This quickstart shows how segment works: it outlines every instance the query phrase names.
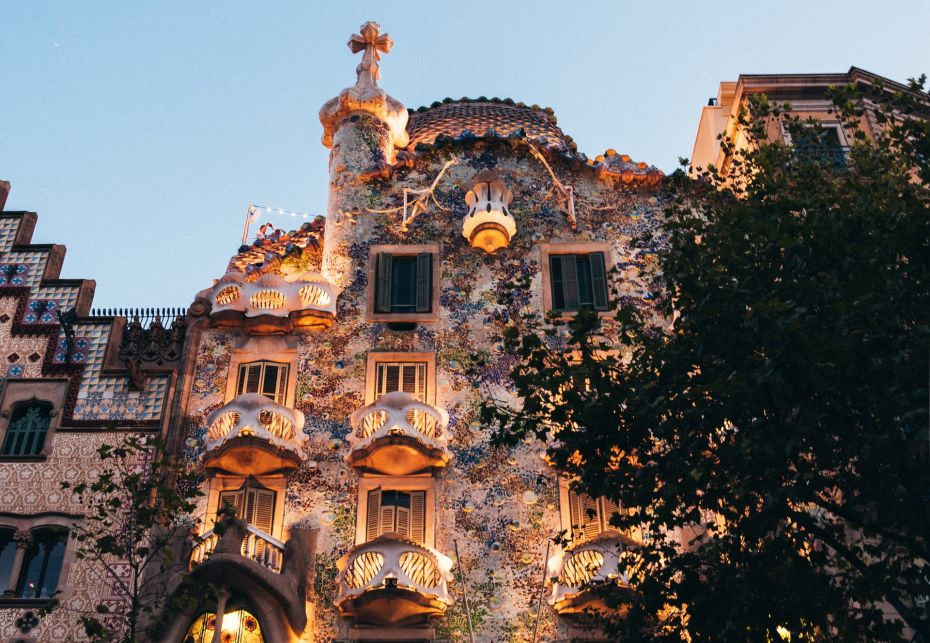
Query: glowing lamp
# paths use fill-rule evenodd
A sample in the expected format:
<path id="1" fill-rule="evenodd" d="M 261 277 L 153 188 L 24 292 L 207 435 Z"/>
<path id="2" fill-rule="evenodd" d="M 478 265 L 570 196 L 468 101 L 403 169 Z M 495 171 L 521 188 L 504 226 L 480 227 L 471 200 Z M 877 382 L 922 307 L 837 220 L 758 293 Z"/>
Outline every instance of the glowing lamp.
<path id="1" fill-rule="evenodd" d="M 508 208 L 513 196 L 511 192 L 497 175 L 489 171 L 483 171 L 476 176 L 470 189 L 465 196 L 469 210 L 463 221 L 463 235 L 469 242 L 472 247 L 479 248 L 490 254 L 509 245 L 510 240 L 516 233 L 516 223 Z"/>

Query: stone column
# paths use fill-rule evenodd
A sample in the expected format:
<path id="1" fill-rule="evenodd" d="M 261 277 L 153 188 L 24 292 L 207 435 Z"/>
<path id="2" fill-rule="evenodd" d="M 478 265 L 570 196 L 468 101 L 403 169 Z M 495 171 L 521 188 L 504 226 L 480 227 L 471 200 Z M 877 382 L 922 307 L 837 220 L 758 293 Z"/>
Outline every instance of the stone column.
<path id="1" fill-rule="evenodd" d="M 22 571 L 22 566 L 25 556 L 26 551 L 32 544 L 32 535 L 30 531 L 26 530 L 17 530 L 13 536 L 13 540 L 16 544 L 16 551 L 13 563 L 11 569 L 8 584 L 3 594 L 5 596 L 15 596 L 18 582 Z"/>
<path id="2" fill-rule="evenodd" d="M 225 588 L 221 588 L 218 593 L 217 598 L 217 606 L 215 614 L 215 622 L 214 631 L 212 639 L 212 643 L 222 643 L 222 623 L 225 615 L 226 603 L 230 597 L 230 593 Z"/>

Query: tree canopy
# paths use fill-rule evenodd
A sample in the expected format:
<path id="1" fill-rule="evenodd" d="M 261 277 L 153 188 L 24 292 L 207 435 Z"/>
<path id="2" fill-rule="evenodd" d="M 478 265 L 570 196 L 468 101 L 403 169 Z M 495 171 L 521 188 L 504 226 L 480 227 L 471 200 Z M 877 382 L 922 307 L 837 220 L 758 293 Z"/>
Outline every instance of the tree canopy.
<path id="1" fill-rule="evenodd" d="M 621 339 L 608 341 L 597 314 L 582 311 L 569 325 L 568 349 L 554 338 L 551 321 L 519 322 L 508 330 L 507 347 L 521 358 L 510 376 L 521 403 L 518 408 L 490 401 L 482 411 L 499 443 L 514 444 L 528 438 L 546 441 L 550 463 L 572 479 L 577 490 L 618 501 L 623 508 L 611 521 L 620 531 L 645 534 L 620 557 L 630 585 L 593 588 L 611 602 L 629 605 L 624 617 L 601 625 L 632 640 L 746 641 L 812 640 L 891 641 L 918 634 L 930 641 L 930 461 L 928 457 L 928 374 L 930 370 L 930 123 L 923 77 L 907 91 L 849 86 L 830 90 L 850 146 L 840 158 L 823 154 L 821 125 L 757 95 L 739 117 L 747 145 L 722 139 L 729 166 L 678 172 L 666 181 L 670 196 L 658 259 L 664 280 L 649 306 L 614 298 Z M 792 145 L 768 136 L 773 122 L 789 133 Z"/>

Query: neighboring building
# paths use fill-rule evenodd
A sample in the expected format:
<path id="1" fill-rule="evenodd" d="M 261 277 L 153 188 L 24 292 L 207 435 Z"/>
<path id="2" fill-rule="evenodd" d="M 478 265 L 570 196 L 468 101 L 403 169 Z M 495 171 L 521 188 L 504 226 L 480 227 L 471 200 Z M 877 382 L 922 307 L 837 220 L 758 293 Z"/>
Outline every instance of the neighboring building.
<path id="1" fill-rule="evenodd" d="M 127 318 L 89 315 L 95 284 L 92 280 L 58 279 L 65 254 L 65 246 L 30 243 L 37 219 L 36 213 L 2 211 L 11 185 L 0 181 L 0 344 L 3 362 L 0 408 L 0 639 L 4 641 L 44 642 L 81 640 L 84 634 L 75 614 L 91 612 L 100 602 L 117 608 L 118 595 L 92 564 L 75 559 L 73 542 L 68 539 L 71 524 L 81 520 L 81 508 L 61 486 L 61 482 L 80 483 L 102 467 L 96 448 L 130 431 L 166 436 L 169 402 L 174 393 L 176 361 L 128 355 L 146 374 L 144 386 L 133 388 L 122 358 L 118 357 Z M 182 324 L 167 335 L 159 355 L 179 354 L 183 337 Z M 59 610 L 39 616 L 53 595 L 61 602 Z M 149 337 L 149 331 L 134 323 L 128 330 Z M 64 313 L 64 324 L 59 324 L 59 313 Z M 126 571 L 117 563 L 113 570 Z M 65 327 L 74 333 L 69 340 Z M 142 319 L 147 326 L 154 320 Z"/>
<path id="2" fill-rule="evenodd" d="M 200 526 L 178 571 L 222 588 L 216 599 L 164 624 L 161 640 L 173 643 L 238 643 L 308 641 L 463 641 L 512 642 L 598 638 L 584 629 L 583 610 L 597 604 L 580 586 L 586 581 L 615 577 L 616 553 L 628 537 L 610 529 L 611 502 L 579 496 L 544 460 L 542 444 L 493 449 L 477 412 L 487 395 L 508 401 L 507 376 L 515 362 L 501 345 L 509 321 L 553 311 L 565 318 L 583 307 L 604 311 L 615 297 L 648 307 L 648 293 L 657 281 L 654 253 L 664 200 L 659 170 L 609 150 L 592 161 L 577 152 L 550 110 L 499 99 L 449 100 L 410 112 L 378 86 L 378 61 L 392 43 L 370 22 L 348 44 L 362 56 L 357 82 L 322 107 L 323 143 L 330 151 L 330 191 L 326 215 L 288 232 L 265 225 L 254 242 L 239 249 L 216 282 L 198 293 L 186 315 L 153 319 L 89 315 L 94 282 L 57 280 L 64 247 L 27 245 L 37 218 L 30 212 L 0 214 L 0 344 L 8 364 L 0 405 L 0 536 L 0 641 L 80 641 L 75 613 L 109 597 L 109 588 L 76 560 L 65 533 L 79 515 L 60 485 L 96 471 L 95 447 L 129 430 L 163 435 L 178 453 L 204 470 Z M 745 77 L 722 85 L 718 104 L 704 109 L 693 160 L 723 164 L 714 136 L 730 127 L 736 107 L 755 88 L 817 86 L 810 109 L 825 115 L 822 87 L 849 79 L 842 76 Z M 66 607 L 41 617 L 37 610 L 57 588 Z M 213 527 L 224 504 L 238 516 L 220 536 Z M 546 545 L 562 529 L 572 534 L 572 546 L 563 551 Z M 157 359 L 137 348 L 161 337 Z M 73 309 L 77 319 L 60 325 L 56 313 Z M 605 315 L 605 335 L 616 336 L 620 329 Z"/>
<path id="3" fill-rule="evenodd" d="M 800 147 L 821 157 L 827 163 L 842 168 L 851 142 L 828 95 L 828 88 L 855 85 L 862 91 L 865 109 L 859 124 L 861 131 L 872 140 L 881 127 L 875 118 L 875 108 L 870 96 L 874 94 L 873 83 L 879 81 L 888 92 L 910 92 L 909 87 L 853 66 L 847 73 L 831 74 L 786 74 L 740 75 L 736 82 L 721 82 L 717 96 L 710 99 L 702 111 L 691 159 L 694 168 L 707 168 L 711 164 L 726 174 L 730 162 L 720 144 L 720 136 L 728 137 L 737 149 L 745 148 L 747 141 L 739 125 L 739 112 L 746 108 L 750 96 L 765 95 L 772 103 L 789 104 L 793 113 L 803 119 L 813 119 L 819 122 L 823 129 L 820 140 L 806 142 Z M 790 136 L 778 122 L 772 121 L 767 133 L 770 140 L 790 142 Z M 926 116 L 930 118 L 930 106 L 921 101 Z"/>

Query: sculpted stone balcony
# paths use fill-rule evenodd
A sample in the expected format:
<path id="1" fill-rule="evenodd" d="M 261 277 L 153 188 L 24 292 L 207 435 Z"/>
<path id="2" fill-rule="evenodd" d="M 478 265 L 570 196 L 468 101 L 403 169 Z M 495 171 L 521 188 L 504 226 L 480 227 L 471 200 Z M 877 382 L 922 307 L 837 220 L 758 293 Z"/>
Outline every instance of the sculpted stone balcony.
<path id="1" fill-rule="evenodd" d="M 306 457 L 306 445 L 309 439 L 303 432 L 304 417 L 302 413 L 283 406 L 260 394 L 249 393 L 240 395 L 208 416 L 208 430 L 203 459 L 204 467 L 244 475 L 259 475 L 275 471 L 297 468 Z"/>
<path id="2" fill-rule="evenodd" d="M 597 586 L 612 586 L 624 592 L 628 589 L 628 579 L 619 571 L 619 554 L 629 541 L 616 531 L 608 530 L 593 538 L 569 547 L 550 558 L 548 562 L 548 576 L 555 579 L 549 602 L 560 615 L 581 614 L 600 611 L 605 609 L 602 599 L 592 589 Z"/>
<path id="3" fill-rule="evenodd" d="M 316 552 L 316 532 L 312 529 L 295 526 L 290 527 L 290 537 L 285 543 L 242 519 L 227 516 L 221 517 L 214 528 L 188 542 L 188 550 L 178 552 L 179 577 L 187 575 L 205 586 L 209 584 L 240 597 L 260 613 L 262 631 L 266 640 L 296 641 L 307 625 L 305 605 L 309 569 Z M 197 602 L 188 600 L 181 608 L 181 613 L 168 613 L 162 626 L 162 635 L 152 640 L 183 641 L 183 632 L 194 619 L 199 608 Z M 183 586 L 177 581 L 175 587 Z"/>
<path id="4" fill-rule="evenodd" d="M 319 273 L 308 271 L 284 277 L 274 274 L 264 274 L 250 281 L 242 272 L 231 271 L 222 276 L 211 289 L 205 291 L 212 307 L 211 318 L 218 326 L 242 326 L 248 331 L 256 334 L 285 333 L 295 330 L 321 330 L 332 326 L 335 320 L 337 292 L 335 286 Z"/>
<path id="5" fill-rule="evenodd" d="M 449 415 L 443 410 L 418 401 L 412 394 L 401 392 L 392 392 L 383 396 L 371 404 L 353 413 L 351 417 L 352 431 L 345 439 L 351 444 L 347 460 L 353 466 L 391 475 L 404 475 L 444 467 L 451 456 L 447 447 L 449 437 L 446 431 Z"/>
<path id="6" fill-rule="evenodd" d="M 452 560 L 434 549 L 415 543 L 398 534 L 385 534 L 376 539 L 358 546 L 336 562 L 339 572 L 337 576 L 338 594 L 334 602 L 343 616 L 352 617 L 359 623 L 386 626 L 419 625 L 432 617 L 443 615 L 452 600 L 448 592 L 447 584 L 451 577 Z"/>

